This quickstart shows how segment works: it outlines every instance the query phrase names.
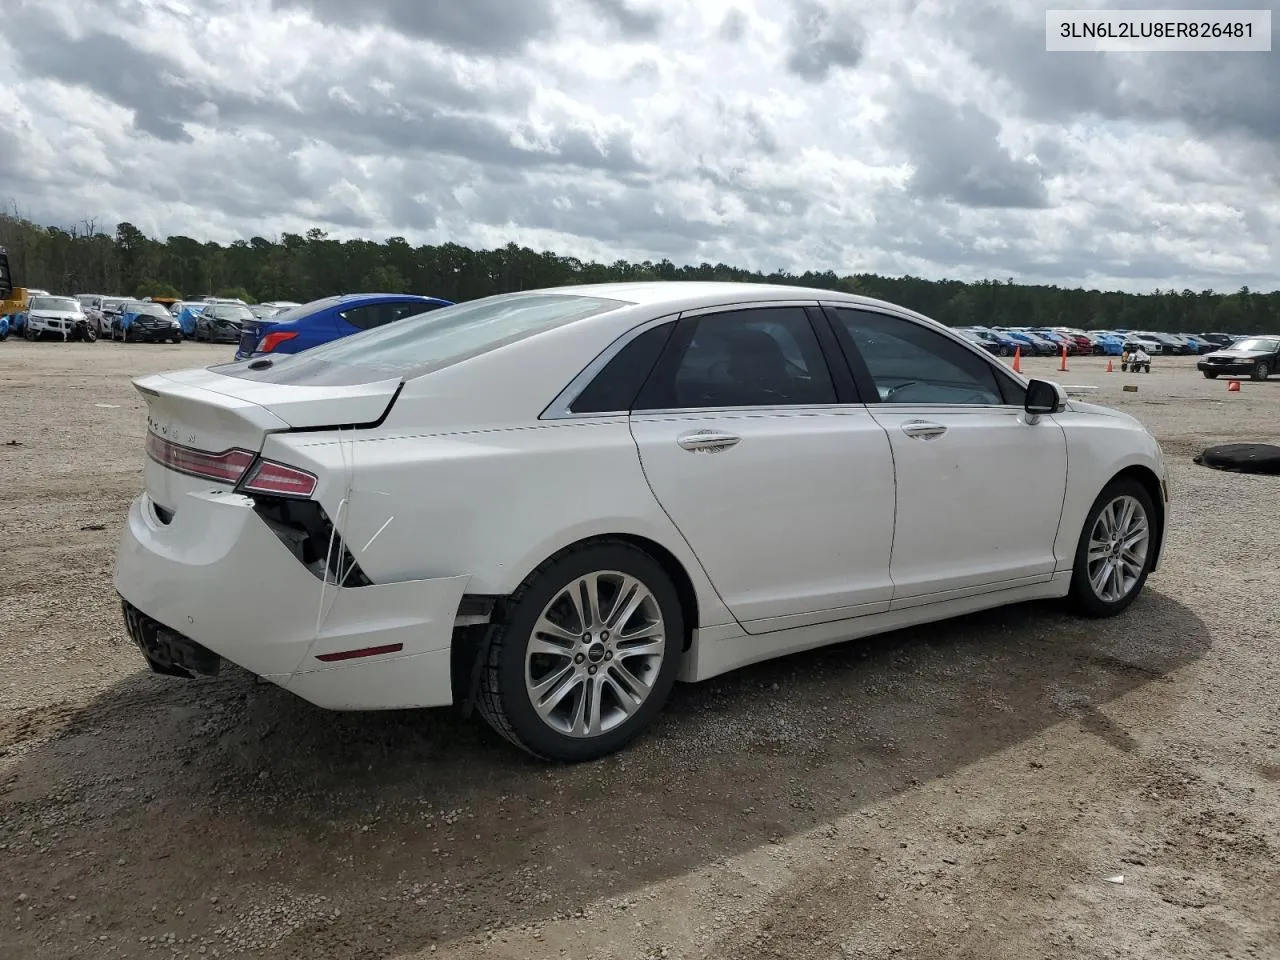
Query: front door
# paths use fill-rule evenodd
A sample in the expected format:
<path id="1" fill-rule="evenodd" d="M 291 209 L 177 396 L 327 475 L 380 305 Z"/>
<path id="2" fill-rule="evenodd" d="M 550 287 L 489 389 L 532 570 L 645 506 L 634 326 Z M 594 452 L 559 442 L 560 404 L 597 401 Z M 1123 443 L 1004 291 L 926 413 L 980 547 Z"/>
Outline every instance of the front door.
<path id="1" fill-rule="evenodd" d="M 630 423 L 644 473 L 658 501 L 690 545 L 725 604 L 747 631 L 755 633 L 888 610 L 893 588 L 888 567 L 893 538 L 894 486 L 892 455 L 886 433 L 862 404 L 838 402 L 830 368 L 803 305 L 724 309 L 682 319 L 634 407 Z"/>
<path id="2" fill-rule="evenodd" d="M 897 511 L 891 566 L 895 608 L 1049 579 L 1056 568 L 1054 546 L 1063 507 L 1067 470 L 1065 433 L 1051 416 L 1030 423 L 1022 407 L 1022 387 L 994 361 L 941 332 L 907 318 L 872 311 L 836 308 L 830 310 L 847 345 L 852 343 L 855 374 L 867 379 L 877 401 L 869 405 L 877 422 L 886 429 L 896 465 Z"/>

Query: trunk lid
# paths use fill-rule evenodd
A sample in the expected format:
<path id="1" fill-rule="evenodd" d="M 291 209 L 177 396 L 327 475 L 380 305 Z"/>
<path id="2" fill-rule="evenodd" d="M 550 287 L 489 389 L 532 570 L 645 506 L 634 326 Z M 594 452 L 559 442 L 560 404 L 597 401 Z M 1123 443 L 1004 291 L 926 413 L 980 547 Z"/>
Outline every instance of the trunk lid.
<path id="1" fill-rule="evenodd" d="M 246 321 L 242 326 L 235 357 L 239 359 L 245 359 L 251 357 L 261 338 L 261 327 L 259 321 Z"/>
<path id="2" fill-rule="evenodd" d="M 401 385 L 400 378 L 347 386 L 313 386 L 285 385 L 247 380 L 200 369 L 138 377 L 132 382 L 148 404 L 147 431 L 165 441 L 208 454 L 217 454 L 236 449 L 258 454 L 269 434 L 298 429 L 312 429 L 370 423 L 380 420 L 390 407 Z M 230 483 L 181 473 L 146 457 L 146 489 L 154 501 L 172 512 L 187 491 L 230 488 Z"/>

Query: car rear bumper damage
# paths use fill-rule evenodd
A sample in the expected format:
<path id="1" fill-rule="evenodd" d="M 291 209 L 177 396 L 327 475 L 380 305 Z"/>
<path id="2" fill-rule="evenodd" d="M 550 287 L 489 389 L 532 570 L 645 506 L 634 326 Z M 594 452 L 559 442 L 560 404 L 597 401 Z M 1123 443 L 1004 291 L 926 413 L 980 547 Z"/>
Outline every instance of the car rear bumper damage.
<path id="1" fill-rule="evenodd" d="M 154 671 L 172 676 L 189 677 L 216 674 L 223 658 L 324 708 L 362 710 L 445 706 L 452 703 L 451 648 L 469 577 L 463 576 L 341 587 L 323 575 L 324 564 L 307 566 L 261 516 L 252 497 L 210 490 L 184 494 L 181 503 L 158 509 L 145 492 L 132 502 L 118 553 L 114 584 L 123 601 L 127 630 Z"/>

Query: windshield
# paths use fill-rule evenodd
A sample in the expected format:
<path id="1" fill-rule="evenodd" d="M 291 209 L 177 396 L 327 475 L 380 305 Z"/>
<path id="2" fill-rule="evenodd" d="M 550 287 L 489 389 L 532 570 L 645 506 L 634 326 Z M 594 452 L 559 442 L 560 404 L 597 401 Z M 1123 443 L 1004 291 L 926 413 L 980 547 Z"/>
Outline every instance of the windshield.
<path id="1" fill-rule="evenodd" d="M 500 295 L 437 309 L 422 305 L 427 312 L 361 332 L 276 360 L 271 368 L 260 371 L 249 370 L 247 360 L 219 372 L 278 383 L 293 382 L 369 382 L 370 378 L 415 377 L 551 329 L 629 305 L 621 300 L 570 294 L 529 293 Z"/>
<path id="2" fill-rule="evenodd" d="M 145 302 L 127 303 L 123 311 L 132 314 L 170 318 L 168 311 L 160 304 Z"/>
<path id="3" fill-rule="evenodd" d="M 81 306 L 78 300 L 67 297 L 56 297 L 41 296 L 30 299 L 29 310 L 36 311 L 81 312 Z"/>
<path id="4" fill-rule="evenodd" d="M 215 319 L 237 321 L 241 322 L 253 319 L 253 312 L 248 308 L 243 306 L 233 305 L 218 305 L 212 311 L 212 315 Z"/>
<path id="5" fill-rule="evenodd" d="M 1280 339 L 1272 338 L 1254 338 L 1241 339 L 1231 344 L 1231 349 L 1235 350 L 1269 352 L 1276 351 L 1280 345 Z"/>

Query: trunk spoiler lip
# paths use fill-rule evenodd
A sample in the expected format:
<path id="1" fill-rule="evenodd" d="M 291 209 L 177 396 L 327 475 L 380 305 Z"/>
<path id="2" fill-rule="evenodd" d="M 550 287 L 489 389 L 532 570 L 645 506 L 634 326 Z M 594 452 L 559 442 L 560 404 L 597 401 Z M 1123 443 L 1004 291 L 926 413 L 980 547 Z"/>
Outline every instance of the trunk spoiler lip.
<path id="1" fill-rule="evenodd" d="M 377 429 L 386 421 L 405 386 L 404 377 L 398 380 L 379 416 L 375 420 L 333 422 L 326 424 L 314 424 L 294 425 L 287 422 L 284 411 L 278 411 L 271 406 L 245 397 L 217 390 L 210 385 L 185 382 L 176 375 L 193 371 L 174 371 L 162 373 L 147 374 L 133 379 L 133 386 L 139 393 L 160 399 L 166 395 L 161 389 L 145 384 L 159 380 L 171 382 L 181 390 L 204 391 L 251 406 L 257 407 L 278 421 L 282 426 L 264 429 L 266 433 L 312 433 L 339 430 L 356 430 Z M 383 383 L 391 383 L 389 379 Z"/>

